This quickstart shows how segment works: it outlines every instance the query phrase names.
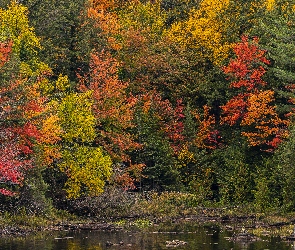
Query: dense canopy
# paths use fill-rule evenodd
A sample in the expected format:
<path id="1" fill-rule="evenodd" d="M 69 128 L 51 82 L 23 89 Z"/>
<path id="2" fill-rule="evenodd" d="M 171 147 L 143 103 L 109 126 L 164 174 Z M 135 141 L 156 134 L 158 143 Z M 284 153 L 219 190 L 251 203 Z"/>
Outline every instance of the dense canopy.
<path id="1" fill-rule="evenodd" d="M 131 0 L 127 1 L 115 0 L 43 1 L 33 0 L 0 2 L 0 195 L 20 197 L 24 188 L 37 180 L 46 187 L 40 190 L 47 199 L 74 199 L 87 196 L 96 196 L 103 192 L 106 186 L 117 186 L 123 192 L 130 190 L 180 191 L 195 194 L 200 202 L 217 201 L 225 203 L 238 203 L 253 202 L 260 208 L 276 205 L 294 210 L 295 197 L 289 194 L 295 180 L 293 161 L 295 82 L 295 2 L 286 0 L 215 1 L 209 0 Z"/>

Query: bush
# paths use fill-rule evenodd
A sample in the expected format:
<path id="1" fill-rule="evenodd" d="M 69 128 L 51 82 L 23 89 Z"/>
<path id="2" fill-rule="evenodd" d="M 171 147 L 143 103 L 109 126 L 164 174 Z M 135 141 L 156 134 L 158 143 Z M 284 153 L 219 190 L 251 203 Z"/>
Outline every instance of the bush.
<path id="1" fill-rule="evenodd" d="M 68 211 L 77 215 L 82 216 L 102 218 L 112 218 L 128 216 L 130 211 L 131 206 L 133 206 L 137 199 L 138 194 L 125 191 L 121 188 L 118 188 L 110 186 L 105 188 L 105 191 L 101 195 L 93 197 L 83 197 L 73 200 L 69 201 Z"/>
<path id="2" fill-rule="evenodd" d="M 163 219 L 168 218 L 173 218 L 183 216 L 192 212 L 194 208 L 199 204 L 198 199 L 196 195 L 187 193 L 173 192 L 164 192 L 159 194 L 154 192 L 150 192 L 145 194 L 145 198 L 138 201 L 132 209 L 133 213 L 137 213 L 138 216 L 151 216 L 155 218 Z"/>

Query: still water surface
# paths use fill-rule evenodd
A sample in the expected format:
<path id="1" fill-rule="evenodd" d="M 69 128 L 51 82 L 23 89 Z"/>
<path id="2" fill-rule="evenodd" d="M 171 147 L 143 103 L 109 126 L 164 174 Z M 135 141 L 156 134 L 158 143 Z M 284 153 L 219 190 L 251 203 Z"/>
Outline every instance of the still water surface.
<path id="1" fill-rule="evenodd" d="M 264 238 L 260 241 L 248 243 L 239 243 L 230 241 L 226 238 L 232 236 L 233 232 L 222 231 L 215 227 L 195 227 L 194 231 L 176 232 L 144 232 L 128 232 L 124 231 L 116 232 L 86 231 L 71 231 L 47 233 L 40 236 L 14 239 L 10 238 L 0 238 L 0 249 L 3 250 L 118 250 L 155 250 L 172 249 L 193 250 L 197 249 L 204 250 L 236 250 L 240 249 L 259 250 L 286 250 L 295 249 L 291 243 L 284 242 L 277 238 Z M 168 246 L 166 241 L 178 240 L 187 242 L 186 245 L 174 247 Z M 108 242 L 115 244 L 107 247 Z"/>

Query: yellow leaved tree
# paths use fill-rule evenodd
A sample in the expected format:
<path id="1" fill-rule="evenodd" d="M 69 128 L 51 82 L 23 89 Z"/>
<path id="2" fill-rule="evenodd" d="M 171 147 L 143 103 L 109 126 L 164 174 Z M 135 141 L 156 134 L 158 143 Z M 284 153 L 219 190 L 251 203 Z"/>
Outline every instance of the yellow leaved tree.
<path id="1" fill-rule="evenodd" d="M 192 9 L 187 20 L 184 20 L 173 24 L 167 32 L 166 36 L 170 39 L 177 42 L 185 48 L 193 48 L 198 49 L 199 53 L 203 56 L 214 62 L 215 64 L 219 64 L 223 59 L 227 58 L 231 45 L 228 41 L 230 40 L 227 33 L 227 22 L 223 14 L 229 5 L 229 0 L 222 1 L 216 0 L 203 0 L 196 9 Z"/>
<path id="2" fill-rule="evenodd" d="M 61 139 L 60 158 L 59 169 L 68 176 L 65 184 L 65 188 L 68 198 L 76 198 L 83 195 L 95 196 L 102 192 L 106 181 L 112 176 L 112 162 L 110 157 L 104 153 L 102 149 L 95 142 L 96 134 L 95 127 L 97 122 L 92 111 L 93 104 L 92 91 L 87 91 L 83 93 L 66 93 L 64 97 L 60 100 L 57 109 L 57 118 L 61 131 L 60 135 Z M 68 84 L 63 76 L 60 76 L 58 87 L 61 88 L 65 88 Z"/>

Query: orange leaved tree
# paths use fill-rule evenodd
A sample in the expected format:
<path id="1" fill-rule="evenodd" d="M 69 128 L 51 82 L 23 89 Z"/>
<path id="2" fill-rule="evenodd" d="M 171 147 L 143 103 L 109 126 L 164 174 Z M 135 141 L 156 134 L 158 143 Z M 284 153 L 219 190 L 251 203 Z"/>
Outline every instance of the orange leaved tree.
<path id="1" fill-rule="evenodd" d="M 131 161 L 128 153 L 140 147 L 136 141 L 130 130 L 134 127 L 133 121 L 134 115 L 134 106 L 136 103 L 136 98 L 128 94 L 127 90 L 129 83 L 119 80 L 118 76 L 119 62 L 112 57 L 110 53 L 102 51 L 101 53 L 91 53 L 90 74 L 85 77 L 80 77 L 81 82 L 80 87 L 81 91 L 91 90 L 94 101 L 93 107 L 93 111 L 97 121 L 96 131 L 97 133 L 96 143 L 105 149 L 111 157 L 114 163 L 115 181 L 121 184 L 126 188 L 134 188 L 134 179 L 144 166 L 140 164 L 134 165 Z"/>
<path id="2" fill-rule="evenodd" d="M 236 93 L 225 105 L 221 107 L 223 111 L 222 123 L 232 126 L 237 125 L 241 127 L 241 134 L 246 137 L 250 146 L 261 146 L 265 150 L 270 151 L 277 147 L 282 138 L 286 135 L 286 127 L 288 122 L 282 119 L 278 116 L 274 102 L 274 91 L 267 89 L 267 83 L 262 79 L 266 71 L 265 67 L 270 63 L 265 56 L 265 51 L 260 49 L 258 45 L 258 39 L 254 38 L 250 42 L 247 36 L 243 36 L 241 42 L 235 44 L 234 49 L 236 58 L 232 59 L 227 66 L 223 67 L 223 71 L 229 76 L 228 80 L 231 80 L 230 87 L 236 89 Z"/>

